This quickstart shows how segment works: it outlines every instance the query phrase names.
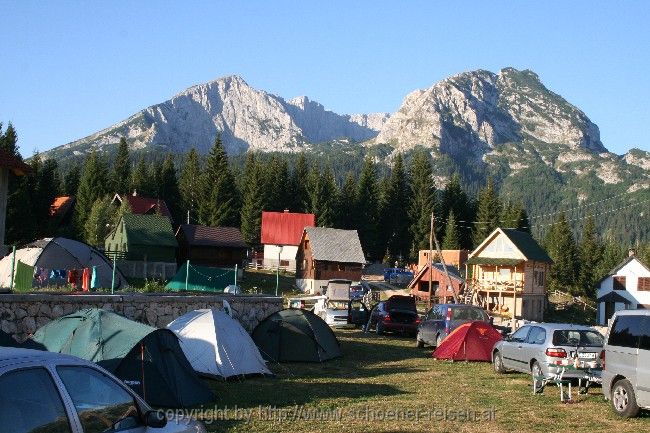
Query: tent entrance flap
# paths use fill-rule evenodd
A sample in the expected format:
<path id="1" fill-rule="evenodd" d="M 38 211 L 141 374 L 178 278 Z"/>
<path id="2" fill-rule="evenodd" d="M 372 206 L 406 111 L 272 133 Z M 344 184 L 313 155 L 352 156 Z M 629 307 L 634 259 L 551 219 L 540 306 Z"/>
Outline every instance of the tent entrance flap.
<path id="1" fill-rule="evenodd" d="M 236 272 L 234 269 L 222 268 L 216 268 L 194 265 L 186 262 L 178 271 L 174 277 L 166 284 L 166 289 L 174 291 L 181 291 L 185 290 L 192 291 L 221 292 L 234 281 Z"/>

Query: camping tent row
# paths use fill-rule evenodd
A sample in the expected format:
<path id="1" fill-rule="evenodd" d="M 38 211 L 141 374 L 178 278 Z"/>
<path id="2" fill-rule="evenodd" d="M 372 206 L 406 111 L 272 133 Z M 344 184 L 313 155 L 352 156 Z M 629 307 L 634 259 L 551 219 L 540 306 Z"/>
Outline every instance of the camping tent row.
<path id="1" fill-rule="evenodd" d="M 91 246 L 82 242 L 61 237 L 40 239 L 15 252 L 15 257 L 11 253 L 0 260 L 0 287 L 12 287 L 12 274 L 15 278 L 15 264 L 19 261 L 28 266 L 43 268 L 50 270 L 67 270 L 89 268 L 96 268 L 99 287 L 110 288 L 113 276 L 113 265 L 103 253 Z M 127 280 L 117 268 L 115 274 L 115 288 L 119 289 L 127 286 Z"/>

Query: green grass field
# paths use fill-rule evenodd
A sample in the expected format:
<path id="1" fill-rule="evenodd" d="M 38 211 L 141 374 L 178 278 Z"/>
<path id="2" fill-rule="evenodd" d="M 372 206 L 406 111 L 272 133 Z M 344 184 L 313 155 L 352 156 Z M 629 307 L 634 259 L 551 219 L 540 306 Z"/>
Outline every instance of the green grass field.
<path id="1" fill-rule="evenodd" d="M 650 416 L 632 420 L 619 420 L 610 410 L 597 387 L 585 396 L 574 393 L 575 402 L 568 404 L 559 403 L 559 389 L 548 387 L 542 395 L 532 395 L 530 378 L 526 375 L 513 373 L 502 375 L 494 373 L 489 363 L 474 363 L 437 361 L 430 357 L 431 349 L 415 349 L 413 340 L 394 336 L 378 336 L 350 330 L 336 331 L 342 346 L 344 358 L 320 364 L 278 364 L 271 366 L 277 378 L 258 378 L 232 382 L 210 382 L 217 397 L 216 412 L 205 412 L 204 419 L 219 418 L 208 426 L 209 432 L 320 432 L 329 431 L 352 432 L 414 432 L 421 431 L 466 432 L 640 432 L 650 430 Z M 455 410 L 462 416 L 472 410 L 473 421 L 451 419 Z M 310 419 L 319 417 L 338 417 L 330 420 Z M 269 405 L 276 407 L 276 412 L 266 411 Z M 236 407 L 240 419 L 234 419 Z M 250 415 L 250 421 L 241 420 Z"/>

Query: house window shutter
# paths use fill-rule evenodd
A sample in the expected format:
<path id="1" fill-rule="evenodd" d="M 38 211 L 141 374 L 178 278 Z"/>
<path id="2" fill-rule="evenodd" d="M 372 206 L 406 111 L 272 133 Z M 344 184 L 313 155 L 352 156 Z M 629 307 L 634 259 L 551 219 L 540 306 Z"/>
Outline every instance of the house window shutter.
<path id="1" fill-rule="evenodd" d="M 638 280 L 638 288 L 637 286 L 638 291 L 650 291 L 650 277 L 639 277 Z"/>

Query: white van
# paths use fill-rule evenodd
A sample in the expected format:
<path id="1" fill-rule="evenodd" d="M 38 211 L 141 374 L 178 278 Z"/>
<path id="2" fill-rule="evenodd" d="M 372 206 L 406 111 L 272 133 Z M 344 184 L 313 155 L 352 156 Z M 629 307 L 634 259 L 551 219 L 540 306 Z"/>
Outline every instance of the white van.
<path id="1" fill-rule="evenodd" d="M 612 319 L 601 356 L 603 366 L 602 381 L 602 388 L 605 398 L 611 401 L 614 412 L 623 417 L 633 417 L 637 415 L 640 409 L 650 409 L 650 310 L 625 310 L 616 312 Z"/>

